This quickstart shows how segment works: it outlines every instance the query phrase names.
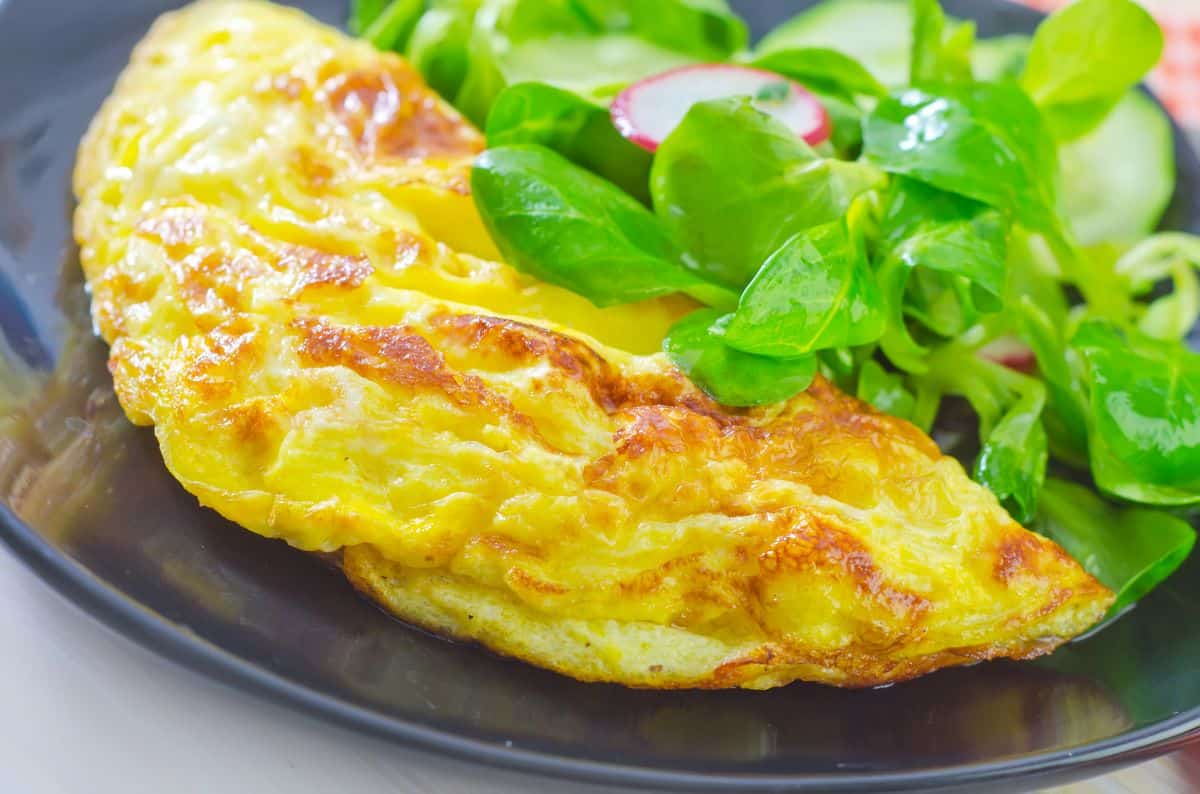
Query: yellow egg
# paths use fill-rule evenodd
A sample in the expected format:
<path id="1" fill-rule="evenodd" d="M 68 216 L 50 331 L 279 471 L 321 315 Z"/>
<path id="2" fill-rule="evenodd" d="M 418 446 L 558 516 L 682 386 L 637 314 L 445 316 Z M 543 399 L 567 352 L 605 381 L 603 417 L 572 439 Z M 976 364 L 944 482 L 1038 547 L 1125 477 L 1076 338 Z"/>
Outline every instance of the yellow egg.
<path id="1" fill-rule="evenodd" d="M 168 469 L 204 505 L 253 531 L 310 551 L 339 552 L 349 580 L 403 619 L 583 679 L 647 687 L 769 687 L 800 679 L 851 686 L 880 684 L 979 659 L 1043 654 L 1097 621 L 1113 597 L 1055 545 L 1022 529 L 921 432 L 838 392 L 823 379 L 785 404 L 746 411 L 722 408 L 692 386 L 658 351 L 666 327 L 695 306 L 683 297 L 603 309 L 500 264 L 469 198 L 467 171 L 482 137 L 428 89 L 405 62 L 291 11 L 265 3 L 216 0 L 164 16 L 142 42 L 82 144 L 75 180 L 76 228 L 98 328 L 111 346 L 110 366 L 122 405 L 133 422 L 153 425 Z"/>

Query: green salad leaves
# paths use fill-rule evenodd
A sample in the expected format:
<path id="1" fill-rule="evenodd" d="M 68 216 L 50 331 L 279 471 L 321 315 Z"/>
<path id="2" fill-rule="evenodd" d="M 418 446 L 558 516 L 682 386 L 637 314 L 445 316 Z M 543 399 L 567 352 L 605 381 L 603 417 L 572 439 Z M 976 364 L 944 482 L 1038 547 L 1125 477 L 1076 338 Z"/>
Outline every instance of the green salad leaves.
<path id="1" fill-rule="evenodd" d="M 573 93 L 544 83 L 526 82 L 509 87 L 498 95 L 488 115 L 486 127 L 487 143 L 491 148 L 516 144 L 538 144 L 554 150 L 576 164 L 608 180 L 643 202 L 649 202 L 648 180 L 652 159 L 650 154 L 621 136 L 613 125 L 607 108 Z"/>
<path id="2" fill-rule="evenodd" d="M 912 46 L 910 53 L 910 83 L 914 86 L 923 86 L 930 83 L 969 82 L 973 76 L 970 55 L 975 33 L 973 23 L 958 24 L 947 29 L 947 20 L 938 0 L 913 0 Z"/>
<path id="3" fill-rule="evenodd" d="M 1037 109 L 1020 88 L 1010 83 L 942 83 L 899 92 L 882 101 L 866 119 L 864 129 L 864 159 L 891 173 L 905 175 L 939 188 L 1012 213 L 1014 217 L 1035 230 L 1053 229 L 1056 219 L 1056 148 Z"/>
<path id="4" fill-rule="evenodd" d="M 757 57 L 750 62 L 756 67 L 777 73 L 796 81 L 817 93 L 838 98 L 845 102 L 854 103 L 858 97 L 870 97 L 879 98 L 886 95 L 888 89 L 855 59 L 834 49 L 813 47 L 806 47 L 773 51 Z"/>
<path id="5" fill-rule="evenodd" d="M 683 372 L 722 404 L 749 408 L 787 400 L 822 375 L 881 410 L 960 441 L 958 453 L 1015 519 L 1054 539 L 1118 595 L 1117 612 L 1168 577 L 1191 551 L 1196 537 L 1183 512 L 1200 504 L 1200 356 L 1186 344 L 1200 317 L 1200 239 L 1184 233 L 1152 234 L 1175 187 L 1172 130 L 1162 110 L 1135 88 L 1162 54 L 1162 33 L 1134 0 L 1078 0 L 1046 19 L 1031 38 L 1019 35 L 977 41 L 974 24 L 947 17 L 936 0 L 828 0 L 777 27 L 751 50 L 745 24 L 720 0 L 356 0 L 349 26 L 377 46 L 405 53 L 436 89 L 486 130 L 489 149 L 473 164 L 471 187 L 481 218 L 510 265 L 604 306 L 683 292 L 698 305 L 670 329 L 662 349 Z M 623 137 L 609 116 L 611 98 L 637 80 L 680 65 L 717 62 L 771 71 L 781 78 L 754 97 L 696 98 L 653 154 Z M 811 146 L 759 106 L 788 98 L 791 79 L 817 96 L 832 123 L 829 140 Z M 968 413 L 974 430 L 947 432 L 946 417 Z"/>
<path id="6" fill-rule="evenodd" d="M 1114 507 L 1086 487 L 1054 478 L 1047 480 L 1042 496 L 1043 508 L 1032 528 L 1058 543 L 1100 581 L 1116 593 L 1117 598 L 1109 614 L 1117 614 L 1145 595 L 1170 574 L 1187 558 L 1196 543 L 1196 531 L 1185 521 L 1166 512 L 1138 507 Z"/>
<path id="7" fill-rule="evenodd" d="M 861 345 L 876 341 L 884 330 L 885 318 L 880 291 L 865 255 L 863 242 L 843 219 L 802 230 L 779 247 L 765 262 L 743 292 L 737 308 L 726 330 L 726 343 L 742 351 L 777 357 L 794 357 L 820 350 Z"/>
<path id="8" fill-rule="evenodd" d="M 1101 320 L 1083 322 L 1071 340 L 1071 349 L 1084 361 L 1084 378 L 1089 396 L 1091 424 L 1089 448 L 1092 470 L 1100 489 L 1133 501 L 1154 504 L 1189 504 L 1200 502 L 1200 357 L 1176 342 L 1161 342 Z"/>
<path id="9" fill-rule="evenodd" d="M 478 158 L 472 170 L 471 187 L 487 228 L 509 263 L 545 281 L 572 289 L 600 306 L 636 301 L 682 291 L 712 305 L 730 305 L 735 295 L 707 282 L 684 268 L 672 239 L 650 211 L 610 183 L 577 166 L 545 147 L 527 144 L 491 148 Z"/>
<path id="10" fill-rule="evenodd" d="M 772 253 L 798 231 L 844 217 L 856 195 L 885 184 L 884 172 L 864 163 L 821 157 L 781 123 L 754 108 L 747 99 L 734 99 L 697 103 L 657 151 L 651 175 L 651 191 L 655 210 L 685 250 L 690 267 L 735 290 L 743 288 Z"/>
<path id="11" fill-rule="evenodd" d="M 1075 139 L 1095 128 L 1132 86 L 1136 85 L 1160 59 L 1164 43 L 1162 32 L 1149 13 L 1140 6 L 1127 0 L 1089 0 L 1069 5 L 1050 17 L 1037 29 L 1021 80 L 1022 87 L 1040 107 L 1059 140 Z"/>
<path id="12" fill-rule="evenodd" d="M 816 373 L 818 360 L 812 355 L 784 358 L 754 355 L 735 349 L 725 342 L 727 325 L 733 316 L 712 310 L 702 310 L 690 314 L 672 327 L 664 343 L 664 349 L 681 370 L 721 402 L 732 405 L 749 406 L 763 405 L 784 400 L 807 388 Z"/>

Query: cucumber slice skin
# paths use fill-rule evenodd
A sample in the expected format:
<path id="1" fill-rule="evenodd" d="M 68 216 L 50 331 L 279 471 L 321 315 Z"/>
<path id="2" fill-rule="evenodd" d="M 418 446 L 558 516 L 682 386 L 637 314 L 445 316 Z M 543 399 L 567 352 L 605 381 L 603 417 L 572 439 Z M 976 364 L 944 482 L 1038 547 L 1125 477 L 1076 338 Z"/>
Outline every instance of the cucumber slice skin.
<path id="1" fill-rule="evenodd" d="M 1123 99 L 1101 126 L 1081 139 L 1060 146 L 1060 206 L 1080 244 L 1135 241 L 1155 231 L 1175 190 L 1174 134 L 1168 117 L 1154 101 L 1136 89 Z M 911 14 L 907 0 L 826 0 L 777 27 L 759 43 L 759 54 L 799 46 L 826 46 L 858 58 L 884 85 L 899 86 L 907 84 L 911 41 Z M 1011 78 L 1020 74 L 1030 39 L 1019 34 L 979 40 L 972 57 L 976 78 L 985 80 Z"/>

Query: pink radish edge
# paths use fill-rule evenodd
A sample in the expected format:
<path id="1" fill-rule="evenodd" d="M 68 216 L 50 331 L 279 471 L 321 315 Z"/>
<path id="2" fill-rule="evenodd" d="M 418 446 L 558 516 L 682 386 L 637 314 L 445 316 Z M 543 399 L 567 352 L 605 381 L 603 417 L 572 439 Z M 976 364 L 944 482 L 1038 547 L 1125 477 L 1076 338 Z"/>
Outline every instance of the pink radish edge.
<path id="1" fill-rule="evenodd" d="M 979 349 L 980 356 L 1013 370 L 1027 374 L 1031 374 L 1036 371 L 1037 366 L 1036 357 L 1031 349 L 1015 337 L 1002 337 Z"/>
<path id="2" fill-rule="evenodd" d="M 817 124 L 809 132 L 796 134 L 810 145 L 814 146 L 829 139 L 832 131 L 831 119 L 823 104 L 809 91 L 797 82 L 775 72 L 754 67 L 731 64 L 706 63 L 681 66 L 642 79 L 628 86 L 618 94 L 611 104 L 610 113 L 613 123 L 623 137 L 651 152 L 655 152 L 661 142 L 643 131 L 634 120 L 633 108 L 638 93 L 649 85 L 675 79 L 687 73 L 719 70 L 724 71 L 737 71 L 756 74 L 775 82 L 784 82 L 789 85 L 791 96 L 802 101 L 810 102 L 817 111 Z"/>

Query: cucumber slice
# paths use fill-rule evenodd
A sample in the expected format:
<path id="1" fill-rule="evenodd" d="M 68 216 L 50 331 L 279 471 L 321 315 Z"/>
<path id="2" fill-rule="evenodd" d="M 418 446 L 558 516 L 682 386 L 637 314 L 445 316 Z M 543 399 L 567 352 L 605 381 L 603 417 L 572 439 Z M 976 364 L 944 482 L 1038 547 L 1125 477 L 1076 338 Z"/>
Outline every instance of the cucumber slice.
<path id="1" fill-rule="evenodd" d="M 1122 100 L 1100 127 L 1084 137 L 1060 147 L 1060 207 L 1080 243 L 1125 242 L 1143 237 L 1155 229 L 1175 189 L 1173 134 L 1168 118 L 1155 103 L 1135 90 Z M 757 46 L 759 54 L 800 46 L 820 46 L 839 50 L 856 58 L 887 86 L 903 86 L 908 82 L 912 22 L 908 0 L 828 0 L 778 26 Z M 1019 77 L 1030 42 L 1027 36 L 1015 35 L 978 40 L 971 56 L 976 78 L 989 80 Z"/>
<path id="2" fill-rule="evenodd" d="M 1172 128 L 1166 115 L 1149 97 L 1132 90 L 1117 106 L 1099 127 L 1084 137 L 1060 147 L 1060 210 L 1065 214 L 1078 241 L 1085 245 L 1103 242 L 1132 242 L 1154 231 L 1175 191 L 1175 165 Z"/>
<path id="3" fill-rule="evenodd" d="M 911 44 L 911 16 L 907 0 L 827 0 L 777 26 L 763 38 L 757 49 L 758 54 L 796 47 L 826 47 L 840 51 L 857 59 L 881 82 L 889 86 L 903 85 L 908 81 Z"/>
<path id="4" fill-rule="evenodd" d="M 1105 242 L 1130 243 L 1152 232 L 1157 226 L 1175 189 L 1175 167 L 1172 129 L 1166 114 L 1141 92 L 1130 91 L 1097 129 L 1081 139 L 1060 145 L 1060 208 L 1081 245 Z M 1030 43 L 1029 37 L 1014 35 L 979 41 L 973 53 L 974 72 L 979 79 L 1018 78 Z"/>
<path id="5" fill-rule="evenodd" d="M 640 37 L 626 34 L 607 34 L 592 36 L 555 36 L 536 39 L 516 45 L 496 61 L 508 85 L 529 81 L 541 81 L 595 99 L 607 99 L 637 80 L 695 62 L 695 58 L 657 45 Z"/>
<path id="6" fill-rule="evenodd" d="M 758 46 L 758 54 L 800 46 L 822 46 L 838 50 L 856 58 L 880 81 L 889 86 L 906 85 L 909 77 L 912 24 L 910 6 L 907 0 L 828 0 L 780 25 L 767 35 Z M 986 80 L 1015 77 L 1022 67 L 1031 39 L 1027 36 L 1015 34 L 976 41 L 972 56 L 975 77 Z M 949 33 L 963 21 L 948 17 Z"/>

